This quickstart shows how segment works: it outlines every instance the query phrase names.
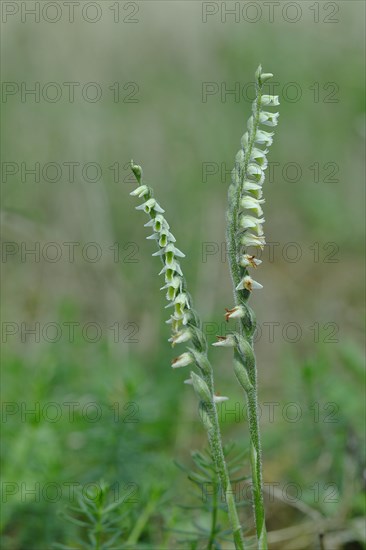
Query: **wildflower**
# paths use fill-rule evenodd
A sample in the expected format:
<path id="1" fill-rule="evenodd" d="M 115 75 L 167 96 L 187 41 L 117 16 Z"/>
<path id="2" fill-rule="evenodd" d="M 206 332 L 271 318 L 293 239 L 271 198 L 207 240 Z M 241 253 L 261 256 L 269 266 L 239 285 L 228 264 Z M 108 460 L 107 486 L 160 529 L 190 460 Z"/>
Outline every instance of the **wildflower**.
<path id="1" fill-rule="evenodd" d="M 263 215 L 263 211 L 260 205 L 264 203 L 264 199 L 257 199 L 253 197 L 249 196 L 245 196 L 241 199 L 240 203 L 242 207 L 242 208 L 255 211 L 258 216 L 262 216 Z"/>
<path id="2" fill-rule="evenodd" d="M 273 141 L 273 133 L 264 131 L 258 129 L 255 136 L 255 143 L 256 143 L 260 145 L 264 145 L 268 146 L 272 145 Z"/>
<path id="3" fill-rule="evenodd" d="M 182 285 L 182 281 L 181 277 L 173 277 L 172 280 L 162 287 L 161 288 L 160 290 L 168 289 L 166 294 L 166 298 L 169 302 L 175 299 L 177 292 L 181 290 Z"/>
<path id="4" fill-rule="evenodd" d="M 168 341 L 172 343 L 172 347 L 173 347 L 177 344 L 184 343 L 188 341 L 192 338 L 192 333 L 190 329 L 186 329 L 175 333 Z"/>
<path id="5" fill-rule="evenodd" d="M 258 247 L 262 249 L 263 249 L 265 244 L 265 237 L 262 235 L 255 235 L 251 233 L 246 233 L 242 236 L 241 240 L 241 243 L 246 247 L 252 246 L 254 247 Z"/>
<path id="6" fill-rule="evenodd" d="M 259 235 L 263 235 L 262 224 L 266 221 L 262 218 L 258 219 L 253 216 L 250 216 L 242 215 L 240 220 L 240 224 L 243 229 L 249 229 L 247 228 L 254 229 Z"/>
<path id="7" fill-rule="evenodd" d="M 158 233 L 164 229 L 169 229 L 169 225 L 168 223 L 162 215 L 158 214 L 152 219 L 143 226 L 146 227 L 152 227 L 154 232 Z"/>
<path id="8" fill-rule="evenodd" d="M 180 276 L 184 276 L 183 275 L 180 265 L 177 261 L 175 261 L 170 264 L 170 266 L 165 265 L 159 273 L 159 275 L 165 274 L 165 282 L 169 282 L 175 274 L 175 272 L 179 274 Z"/>
<path id="9" fill-rule="evenodd" d="M 246 192 L 252 193 L 256 199 L 261 199 L 263 194 L 262 186 L 260 184 L 247 180 L 249 181 L 244 181 L 243 187 L 243 191 Z"/>
<path id="10" fill-rule="evenodd" d="M 193 361 L 193 357 L 189 352 L 185 352 L 174 359 L 173 358 L 172 365 L 171 363 L 172 368 L 178 368 L 186 366 L 192 363 Z"/>
<path id="11" fill-rule="evenodd" d="M 242 267 L 253 267 L 255 268 L 262 263 L 262 260 L 256 258 L 254 255 L 244 254 L 240 260 L 239 263 Z"/>
<path id="12" fill-rule="evenodd" d="M 256 164 L 249 164 L 247 172 L 249 176 L 253 177 L 258 184 L 263 184 L 264 180 L 264 173 L 262 169 Z"/>
<path id="13" fill-rule="evenodd" d="M 137 206 L 135 210 L 143 210 L 146 214 L 150 214 L 152 210 L 160 213 L 164 213 L 164 211 L 160 206 L 155 199 L 151 198 L 141 205 Z"/>
<path id="14" fill-rule="evenodd" d="M 174 236 L 167 230 L 165 230 L 160 233 L 161 234 L 155 233 L 145 238 L 148 240 L 158 240 L 159 247 L 163 248 L 166 247 L 169 242 L 175 242 L 176 240 Z"/>
<path id="15" fill-rule="evenodd" d="M 142 185 L 138 187 L 129 194 L 132 196 L 136 196 L 140 198 L 149 192 L 148 186 L 144 185 Z"/>
<path id="16" fill-rule="evenodd" d="M 230 309 L 225 308 L 226 313 L 225 314 L 225 320 L 229 322 L 229 319 L 235 319 L 244 317 L 245 313 L 245 311 L 243 307 L 239 305 L 240 306 L 235 306 L 234 308 Z"/>
<path id="17" fill-rule="evenodd" d="M 261 105 L 264 106 L 276 106 L 280 105 L 278 96 L 264 95 L 261 96 L 261 97 Z"/>
<path id="18" fill-rule="evenodd" d="M 180 250 L 176 248 L 173 244 L 169 243 L 168 245 L 152 255 L 155 256 L 165 256 L 165 264 L 171 267 L 175 262 L 175 257 L 185 257 L 185 255 Z"/>
<path id="19" fill-rule="evenodd" d="M 245 289 L 251 292 L 252 291 L 256 289 L 260 289 L 264 287 L 261 284 L 254 280 L 248 275 L 247 275 L 240 281 L 241 282 L 237 285 L 236 290 L 241 290 Z"/>
<path id="20" fill-rule="evenodd" d="M 268 126 L 272 126 L 273 127 L 277 125 L 278 121 L 279 113 L 274 113 L 261 111 L 260 113 L 259 122 Z"/>
<path id="21" fill-rule="evenodd" d="M 268 152 L 268 149 L 263 150 L 253 147 L 252 152 L 251 150 L 250 160 L 255 162 L 264 170 L 267 168 L 268 164 L 267 158 L 266 156 Z"/>
<path id="22" fill-rule="evenodd" d="M 176 314 L 179 315 L 183 315 L 185 311 L 186 308 L 190 310 L 190 306 L 187 293 L 181 292 L 176 298 L 174 302 L 175 310 Z"/>
<path id="23" fill-rule="evenodd" d="M 214 346 L 221 347 L 235 347 L 236 344 L 234 336 L 230 334 L 230 335 L 222 337 L 223 336 L 217 336 L 217 340 L 219 341 L 213 343 L 212 345 Z"/>
<path id="24" fill-rule="evenodd" d="M 167 324 L 171 324 L 174 332 L 180 330 L 181 324 L 186 325 L 191 318 L 192 314 L 189 310 L 185 310 L 182 314 L 177 314 L 175 311 L 166 322 Z M 174 301 L 172 304 L 168 304 L 167 308 L 173 305 L 174 305 Z"/>

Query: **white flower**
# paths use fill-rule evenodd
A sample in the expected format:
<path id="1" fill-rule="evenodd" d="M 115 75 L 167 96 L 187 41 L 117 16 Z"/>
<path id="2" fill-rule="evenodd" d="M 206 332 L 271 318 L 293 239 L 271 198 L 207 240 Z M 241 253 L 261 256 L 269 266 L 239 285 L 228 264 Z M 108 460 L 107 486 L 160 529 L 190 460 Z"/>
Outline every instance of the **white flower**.
<path id="1" fill-rule="evenodd" d="M 258 129 L 257 129 L 255 137 L 255 143 L 262 145 L 270 146 L 273 142 L 273 132 L 268 132 Z"/>
<path id="2" fill-rule="evenodd" d="M 224 337 L 218 336 L 217 337 L 218 341 L 213 343 L 212 345 L 214 346 L 221 347 L 235 347 L 236 344 L 234 336 L 230 335 Z"/>
<path id="3" fill-rule="evenodd" d="M 170 242 L 176 242 L 176 240 L 174 236 L 169 231 L 165 231 L 160 233 L 159 241 L 158 242 L 159 246 L 163 248 L 167 246 Z"/>
<path id="4" fill-rule="evenodd" d="M 149 190 L 147 185 L 142 185 L 138 187 L 129 194 L 132 196 L 136 196 L 140 198 L 146 194 L 147 194 Z"/>
<path id="5" fill-rule="evenodd" d="M 156 233 L 153 234 L 145 238 L 148 240 L 158 240 L 158 245 L 162 248 L 166 247 L 169 242 L 175 242 L 176 240 L 174 236 L 167 230 L 160 232 L 160 234 Z"/>
<path id="6" fill-rule="evenodd" d="M 180 318 L 178 318 L 174 315 L 172 315 L 166 322 L 166 324 L 171 324 L 173 332 L 178 332 L 181 328 L 182 323 L 182 319 Z"/>
<path id="7" fill-rule="evenodd" d="M 192 378 L 191 378 L 184 380 L 184 382 L 182 383 L 189 385 L 193 385 L 193 383 Z"/>
<path id="8" fill-rule="evenodd" d="M 165 282 L 169 282 L 175 274 L 175 272 L 179 274 L 180 276 L 184 276 L 183 275 L 180 265 L 177 261 L 173 261 L 169 266 L 165 265 L 159 273 L 159 275 L 165 274 Z"/>
<path id="9" fill-rule="evenodd" d="M 264 199 L 257 199 L 253 197 L 249 196 L 243 196 L 240 202 L 242 208 L 255 211 L 258 216 L 262 216 L 263 214 L 262 207 L 259 205 L 265 203 Z"/>
<path id="10" fill-rule="evenodd" d="M 229 399 L 228 397 L 214 394 L 213 397 L 214 404 L 215 403 L 220 403 L 228 400 Z"/>
<path id="11" fill-rule="evenodd" d="M 155 256 L 160 256 L 165 255 L 165 264 L 171 267 L 175 262 L 175 257 L 185 257 L 185 255 L 180 250 L 176 248 L 173 244 L 169 243 L 167 246 L 152 255 Z"/>
<path id="12" fill-rule="evenodd" d="M 190 329 L 186 329 L 175 333 L 168 341 L 172 343 L 172 347 L 173 347 L 177 344 L 183 343 L 189 341 L 192 337 L 192 333 Z"/>
<path id="13" fill-rule="evenodd" d="M 240 219 L 240 224 L 243 229 L 254 229 L 257 233 L 259 235 L 263 235 L 263 228 L 262 224 L 266 221 L 262 218 L 258 219 L 252 216 L 246 215 L 242 215 Z"/>
<path id="14" fill-rule="evenodd" d="M 169 230 L 169 225 L 168 223 L 162 215 L 158 214 L 159 215 L 156 215 L 154 219 L 149 220 L 145 225 L 144 223 L 144 227 L 152 227 L 154 232 L 160 233 L 163 229 Z"/>
<path id="15" fill-rule="evenodd" d="M 239 305 L 240 306 L 235 306 L 234 308 L 230 309 L 225 308 L 226 313 L 225 314 L 225 320 L 228 321 L 231 319 L 235 319 L 244 317 L 245 313 L 245 311 L 243 307 Z"/>
<path id="16" fill-rule="evenodd" d="M 253 177 L 258 184 L 263 184 L 265 177 L 263 170 L 256 164 L 249 164 L 248 169 L 247 171 L 249 176 Z"/>
<path id="17" fill-rule="evenodd" d="M 192 363 L 193 361 L 193 357 L 190 353 L 186 352 L 175 358 L 172 362 L 172 368 L 178 368 L 186 366 Z"/>
<path id="18" fill-rule="evenodd" d="M 249 291 L 250 291 L 263 288 L 263 286 L 259 283 L 258 282 L 253 280 L 249 275 L 248 275 L 243 278 L 241 282 L 237 285 L 236 290 L 241 290 L 245 289 Z"/>
<path id="19" fill-rule="evenodd" d="M 175 312 L 171 316 L 166 322 L 166 324 L 171 324 L 172 326 L 172 330 L 175 332 L 179 331 L 181 327 L 181 325 L 187 325 L 187 324 L 191 317 L 191 314 L 189 310 L 185 310 L 183 314 L 182 315 L 178 314 Z M 167 308 L 173 305 L 174 304 L 168 304 Z"/>
<path id="20" fill-rule="evenodd" d="M 268 153 L 268 149 L 262 150 L 254 147 L 251 152 L 250 159 L 250 160 L 254 161 L 264 170 L 266 169 L 268 165 L 268 160 L 267 162 L 266 154 Z"/>
<path id="21" fill-rule="evenodd" d="M 265 239 L 263 235 L 255 235 L 250 233 L 246 233 L 241 237 L 241 242 L 244 246 L 249 247 L 249 246 L 258 247 L 262 249 L 263 249 L 265 244 Z"/>
<path id="22" fill-rule="evenodd" d="M 187 293 L 181 292 L 175 299 L 174 304 L 175 307 L 175 311 L 178 316 L 184 314 L 184 310 L 186 309 L 190 309 L 190 306 Z"/>
<path id="23" fill-rule="evenodd" d="M 248 180 L 244 182 L 243 187 L 243 191 L 253 193 L 253 194 L 256 199 L 260 199 L 262 197 L 263 193 L 262 187 L 260 184 L 252 182 Z"/>
<path id="24" fill-rule="evenodd" d="M 247 254 L 244 254 L 241 258 L 239 262 L 239 264 L 243 267 L 253 267 L 255 268 L 262 263 L 262 260 L 256 258 L 255 256 Z"/>
<path id="25" fill-rule="evenodd" d="M 181 289 L 182 283 L 182 279 L 179 277 L 173 277 L 171 281 L 170 281 L 159 290 L 167 289 L 166 297 L 168 301 L 171 301 L 175 299 L 177 291 Z"/>
<path id="26" fill-rule="evenodd" d="M 259 122 L 266 125 L 273 127 L 277 125 L 278 121 L 279 113 L 274 113 L 262 111 L 261 110 L 260 115 Z"/>
<path id="27" fill-rule="evenodd" d="M 155 199 L 151 198 L 141 205 L 137 206 L 135 210 L 142 210 L 146 213 L 148 214 L 153 210 L 160 213 L 164 213 L 164 211 L 156 201 Z"/>
<path id="28" fill-rule="evenodd" d="M 280 104 L 279 101 L 279 96 L 263 95 L 261 97 L 261 105 L 266 106 L 277 106 Z"/>

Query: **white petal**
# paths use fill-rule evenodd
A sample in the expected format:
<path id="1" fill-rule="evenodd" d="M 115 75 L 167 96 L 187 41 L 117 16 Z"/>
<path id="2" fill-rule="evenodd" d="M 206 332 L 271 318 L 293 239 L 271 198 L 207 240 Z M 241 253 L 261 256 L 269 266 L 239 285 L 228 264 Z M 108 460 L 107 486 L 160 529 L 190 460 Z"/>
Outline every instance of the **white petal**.
<path id="1" fill-rule="evenodd" d="M 172 368 L 180 368 L 188 365 L 192 363 L 193 362 L 193 358 L 191 354 L 187 352 L 185 352 L 173 360 L 171 364 Z"/>
<path id="2" fill-rule="evenodd" d="M 148 193 L 148 187 L 145 185 L 143 185 L 138 187 L 129 194 L 132 196 L 138 196 L 139 198 Z"/>
<path id="3" fill-rule="evenodd" d="M 218 335 L 218 341 L 213 343 L 212 345 L 218 347 L 234 347 L 235 345 L 235 340 L 233 336 L 231 335 L 229 335 L 225 337 L 219 337 Z"/>
<path id="4" fill-rule="evenodd" d="M 213 398 L 214 403 L 220 403 L 228 400 L 229 398 L 225 396 L 222 396 L 214 395 Z"/>

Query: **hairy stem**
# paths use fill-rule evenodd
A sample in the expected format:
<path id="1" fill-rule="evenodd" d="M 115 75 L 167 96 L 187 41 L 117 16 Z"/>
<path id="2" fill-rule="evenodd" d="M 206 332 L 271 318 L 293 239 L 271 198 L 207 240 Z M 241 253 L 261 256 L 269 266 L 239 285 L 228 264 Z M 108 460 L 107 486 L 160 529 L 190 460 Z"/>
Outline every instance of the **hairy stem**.
<path id="1" fill-rule="evenodd" d="M 233 537 L 236 550 L 244 550 L 244 541 L 235 502 L 235 497 L 233 493 L 224 454 L 217 412 L 216 405 L 213 401 L 205 404 L 211 422 L 212 428 L 208 430 L 208 436 L 211 450 L 215 465 L 217 469 L 223 493 L 225 497 L 228 508 L 228 513 L 233 533 Z M 205 380 L 212 394 L 212 399 L 214 394 L 213 389 L 213 374 L 211 368 L 211 372 L 205 376 Z"/>

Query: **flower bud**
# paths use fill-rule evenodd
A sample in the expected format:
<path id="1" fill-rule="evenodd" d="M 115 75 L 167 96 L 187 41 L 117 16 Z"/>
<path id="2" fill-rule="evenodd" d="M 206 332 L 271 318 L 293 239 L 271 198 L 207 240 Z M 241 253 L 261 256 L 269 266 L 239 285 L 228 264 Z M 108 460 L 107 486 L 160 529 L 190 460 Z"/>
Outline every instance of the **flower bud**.
<path id="1" fill-rule="evenodd" d="M 141 166 L 137 165 L 134 164 L 133 160 L 131 160 L 131 169 L 135 176 L 138 182 L 140 183 L 140 180 L 141 182 L 143 172 Z"/>
<path id="2" fill-rule="evenodd" d="M 205 403 L 209 403 L 212 401 L 212 397 L 209 389 L 205 381 L 198 375 L 192 371 L 191 373 L 191 377 L 193 385 L 194 388 L 201 401 Z"/>

